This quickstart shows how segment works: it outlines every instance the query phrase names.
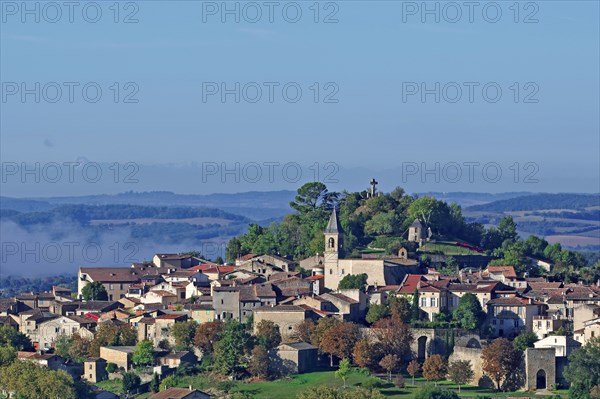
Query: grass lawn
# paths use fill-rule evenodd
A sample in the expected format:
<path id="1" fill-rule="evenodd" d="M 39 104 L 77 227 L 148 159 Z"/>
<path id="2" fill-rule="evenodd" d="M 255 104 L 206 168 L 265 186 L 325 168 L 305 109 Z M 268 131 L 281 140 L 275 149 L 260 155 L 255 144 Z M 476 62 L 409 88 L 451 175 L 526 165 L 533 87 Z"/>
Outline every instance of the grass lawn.
<path id="1" fill-rule="evenodd" d="M 447 241 L 439 241 L 435 242 L 424 243 L 418 250 L 419 252 L 426 253 L 434 253 L 438 251 L 442 252 L 446 255 L 481 255 L 483 254 L 471 250 L 467 248 L 460 247 L 455 245 L 455 242 Z"/>
<path id="2" fill-rule="evenodd" d="M 112 392 L 116 394 L 122 394 L 123 392 L 122 385 L 122 381 L 121 379 L 118 379 L 114 380 L 106 380 L 96 383 L 95 385 L 106 391 Z"/>
<path id="3" fill-rule="evenodd" d="M 273 381 L 247 383 L 243 382 L 235 382 L 230 392 L 247 392 L 252 398 L 261 399 L 295 399 L 300 392 L 316 386 L 323 385 L 340 388 L 344 385 L 341 379 L 335 379 L 335 371 L 322 371 L 293 376 L 289 378 Z M 382 381 L 383 387 L 379 390 L 386 398 L 395 399 L 412 399 L 418 386 L 427 383 L 423 378 L 415 378 L 416 385 L 412 385 L 412 378 L 405 376 L 406 388 L 396 388 L 393 384 Z M 533 397 L 533 394 L 526 392 L 497 392 L 472 386 L 463 386 L 459 397 L 468 398 L 484 395 L 490 397 Z M 219 382 L 204 375 L 180 378 L 178 387 L 187 387 L 191 385 L 194 389 L 203 390 L 218 386 Z M 359 387 L 367 381 L 375 377 L 358 372 L 354 372 L 347 378 L 347 385 L 348 389 Z M 121 390 L 120 381 L 104 381 L 96 385 L 102 388 L 116 393 Z M 450 381 L 442 381 L 437 384 L 444 388 L 457 391 L 458 387 Z M 136 396 L 137 399 L 146 399 L 151 395 L 147 393 Z M 564 398 L 568 398 L 568 391 L 558 391 Z M 535 398 L 544 399 L 543 395 Z M 116 390 L 110 388 L 119 388 Z"/>

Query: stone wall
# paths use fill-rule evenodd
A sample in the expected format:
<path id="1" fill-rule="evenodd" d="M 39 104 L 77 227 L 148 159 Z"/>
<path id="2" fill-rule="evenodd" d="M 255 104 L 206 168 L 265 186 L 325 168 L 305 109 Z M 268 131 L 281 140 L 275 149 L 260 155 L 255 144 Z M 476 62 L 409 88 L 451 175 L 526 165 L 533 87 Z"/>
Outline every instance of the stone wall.
<path id="1" fill-rule="evenodd" d="M 472 380 L 468 384 L 481 386 L 485 387 L 489 386 L 489 378 L 484 377 L 483 368 L 483 362 L 481 357 L 482 349 L 480 348 L 469 348 L 461 346 L 455 346 L 452 354 L 449 359 L 449 362 L 462 361 L 470 361 L 474 372 L 474 376 Z"/>

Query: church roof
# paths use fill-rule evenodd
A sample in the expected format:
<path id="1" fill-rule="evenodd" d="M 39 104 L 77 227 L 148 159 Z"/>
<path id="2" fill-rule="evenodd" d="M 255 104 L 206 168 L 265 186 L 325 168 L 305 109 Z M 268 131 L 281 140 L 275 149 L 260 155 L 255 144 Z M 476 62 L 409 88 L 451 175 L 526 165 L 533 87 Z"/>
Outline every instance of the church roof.
<path id="1" fill-rule="evenodd" d="M 328 224 L 325 230 L 325 233 L 332 234 L 339 234 L 340 232 L 337 216 L 337 214 L 335 208 L 332 211 Z"/>

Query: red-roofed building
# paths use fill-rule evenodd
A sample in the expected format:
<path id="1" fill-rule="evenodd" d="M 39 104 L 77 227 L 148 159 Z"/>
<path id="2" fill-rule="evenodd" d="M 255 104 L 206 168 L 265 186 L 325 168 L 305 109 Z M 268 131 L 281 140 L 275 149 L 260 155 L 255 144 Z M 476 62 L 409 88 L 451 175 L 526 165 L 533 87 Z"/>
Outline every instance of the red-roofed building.
<path id="1" fill-rule="evenodd" d="M 495 298 L 487 302 L 488 314 L 488 321 L 492 329 L 492 334 L 496 336 L 505 337 L 514 337 L 524 331 L 533 332 L 533 321 L 535 316 L 543 315 L 547 306 L 543 303 L 535 301 L 530 298 L 524 298 L 516 295 L 504 297 Z"/>

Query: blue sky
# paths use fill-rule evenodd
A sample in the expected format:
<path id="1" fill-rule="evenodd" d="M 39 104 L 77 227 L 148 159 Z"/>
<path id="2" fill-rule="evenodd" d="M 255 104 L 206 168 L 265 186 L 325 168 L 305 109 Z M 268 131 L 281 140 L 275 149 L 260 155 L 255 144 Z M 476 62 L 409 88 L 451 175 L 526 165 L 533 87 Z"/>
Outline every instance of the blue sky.
<path id="1" fill-rule="evenodd" d="M 451 186 L 429 181 L 414 190 L 513 191 L 600 191 L 599 6 L 597 1 L 547 1 L 518 3 L 519 13 L 516 24 L 514 2 L 498 2 L 502 13 L 495 24 L 485 20 L 494 18 L 493 7 L 484 18 L 482 8 L 491 2 L 479 2 L 470 23 L 466 7 L 460 20 L 452 24 L 447 3 L 427 2 L 440 8 L 440 22 L 431 15 L 407 14 L 424 2 L 378 1 L 319 2 L 319 23 L 314 23 L 314 1 L 298 2 L 303 15 L 296 24 L 285 21 L 281 9 L 290 2 L 277 2 L 273 24 L 267 20 L 268 7 L 262 6 L 263 18 L 257 23 L 248 22 L 241 13 L 240 22 L 205 13 L 223 2 L 178 1 L 119 2 L 119 23 L 114 23 L 113 2 L 101 2 L 102 16 L 97 24 L 86 22 L 78 8 L 71 24 L 65 14 L 56 24 L 44 21 L 55 14 L 40 14 L 40 23 L 11 6 L 22 3 L 2 1 L 0 73 L 3 87 L 0 154 L 3 162 L 65 162 L 82 158 L 99 162 L 134 162 L 144 165 L 173 165 L 208 162 L 297 161 L 305 164 L 335 162 L 348 172 L 340 185 L 353 186 L 352 169 L 367 170 L 366 175 L 398 170 L 403 162 L 432 163 L 498 162 L 504 169 L 515 163 L 536 163 L 542 182 L 534 187 L 512 184 L 491 187 L 469 183 Z M 66 101 L 66 89 L 57 103 L 6 94 L 8 90 L 24 82 L 28 85 L 67 82 L 95 83 L 104 91 L 98 103 L 87 103 L 76 88 L 73 103 Z M 273 103 L 266 100 L 266 89 L 258 103 L 234 102 L 231 94 L 222 103 L 218 94 L 203 100 L 203 87 L 207 82 L 235 84 L 278 82 Z M 175 180 L 149 176 L 143 189 L 169 189 L 180 192 L 244 191 L 243 186 L 172 187 Z M 402 98 L 407 85 L 434 87 L 436 82 L 449 90 L 436 104 L 433 93 L 422 101 L 419 94 Z M 8 187 L 3 195 L 59 195 L 55 186 Z M 283 99 L 280 88 L 290 81 L 303 90 L 301 99 L 294 104 Z M 480 90 L 485 84 L 501 88 L 503 94 L 497 102 L 488 102 Z M 476 84 L 473 102 L 468 101 L 465 82 Z M 462 88 L 462 97 L 455 103 L 450 102 L 455 84 Z M 113 192 L 124 187 L 106 185 L 87 190 Z M 138 103 L 122 102 L 136 86 Z M 126 14 L 134 11 L 139 23 L 123 23 Z M 323 95 L 334 93 L 338 103 L 323 103 Z M 333 11 L 338 23 L 322 23 L 325 16 Z M 293 188 L 265 183 L 255 189 Z M 118 103 L 113 102 L 115 81 L 119 87 Z M 321 95 L 318 102 L 313 99 L 316 81 Z M 403 185 L 389 178 L 386 186 Z M 80 193 L 67 186 L 65 194 Z M 228 7 L 245 4 L 228 1 Z M 524 23 L 529 17 L 538 23 Z"/>

